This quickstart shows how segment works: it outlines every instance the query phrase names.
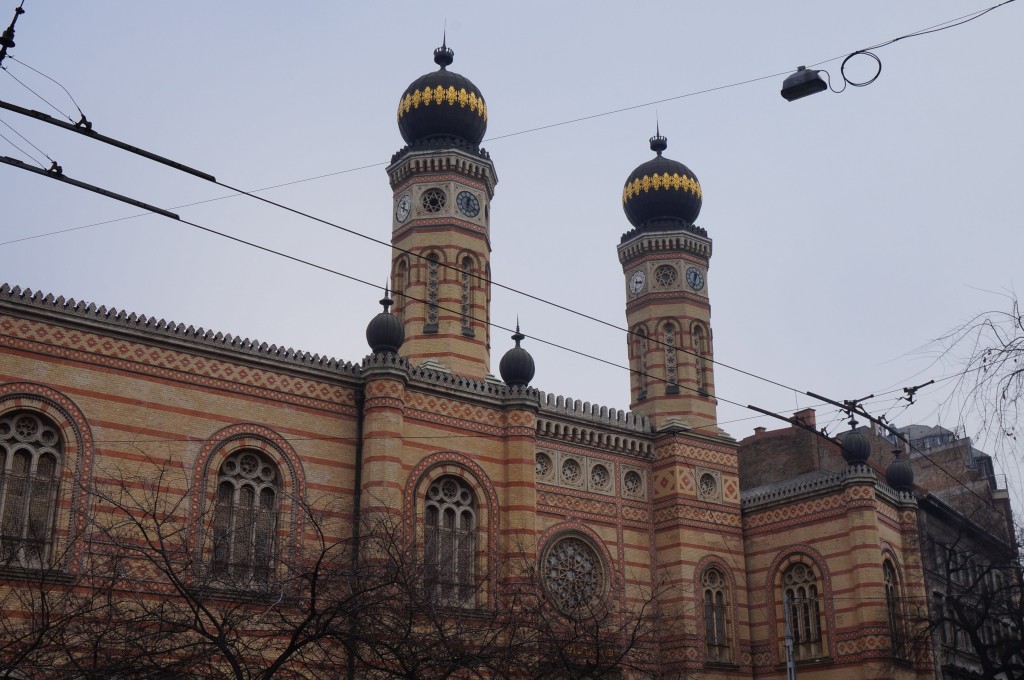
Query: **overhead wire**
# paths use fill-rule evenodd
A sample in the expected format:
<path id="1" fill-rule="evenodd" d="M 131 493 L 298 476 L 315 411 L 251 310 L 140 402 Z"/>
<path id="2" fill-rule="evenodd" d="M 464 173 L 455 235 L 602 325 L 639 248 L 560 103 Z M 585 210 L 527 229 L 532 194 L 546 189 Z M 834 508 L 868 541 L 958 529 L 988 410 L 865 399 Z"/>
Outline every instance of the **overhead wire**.
<path id="1" fill-rule="evenodd" d="M 687 97 L 746 84 L 785 74 L 786 72 L 773 74 L 699 91 L 646 103 L 618 109 L 589 116 L 569 120 L 558 123 L 499 136 L 491 138 L 491 141 L 551 128 L 613 114 Z M 936 32 L 964 24 L 1015 0 L 1005 0 L 1005 1 L 987 9 L 966 15 L 957 19 L 950 20 L 926 29 L 902 36 L 893 39 L 866 49 L 876 49 L 910 37 Z M 339 275 L 375 288 L 376 285 L 328 268 L 259 245 L 203 226 L 186 220 L 180 220 L 184 223 L 199 229 L 269 252 L 276 254 L 313 267 Z M 220 182 L 215 183 L 239 194 L 245 195 L 325 224 L 389 247 L 394 246 L 357 231 L 348 229 L 306 213 L 264 198 Z M 600 319 L 580 312 L 537 296 L 529 294 L 499 283 L 491 281 L 492 285 L 507 289 L 513 292 L 577 315 L 632 335 L 636 333 L 630 330 Z M 800 390 L 756 374 L 704 356 L 677 346 L 679 352 L 695 356 L 700 356 L 707 361 L 741 373 L 750 377 L 768 382 L 791 391 L 800 392 Z M 585 357 L 613 366 L 627 370 L 632 369 L 571 348 L 544 340 L 536 336 L 528 336 L 537 341 L 546 344 L 568 351 L 573 352 Z M 24 87 L 70 121 L 75 122 L 50 102 L 29 87 L 8 71 L 8 74 Z M 81 109 L 70 93 L 58 82 L 24 63 L 19 61 L 23 65 L 58 84 L 69 95 L 81 114 Z M 339 174 L 369 167 L 377 167 L 385 163 L 379 163 L 328 174 Z M 745 408 L 747 406 L 722 398 L 718 400 Z M 5 137 L 6 141 L 23 153 L 25 153 L 22 149 Z M 496 324 L 492 323 L 493 327 L 505 330 L 512 330 Z M 656 339 L 648 338 L 658 344 L 671 346 Z M 310 180 L 298 180 L 277 186 L 297 183 Z M 842 57 L 836 57 L 817 64 L 825 63 Z M 422 258 L 418 253 L 405 252 Z M 480 280 L 487 281 L 485 277 L 475 276 Z M 957 478 L 947 471 L 953 479 Z M 847 61 L 852 54 L 846 57 Z M 221 199 L 208 199 L 212 201 Z M 42 152 L 33 145 L 36 150 Z M 31 157 L 28 153 L 24 155 Z M 130 217 L 120 219 L 131 219 Z M 71 231 L 77 228 L 64 231 Z M 321 177 L 329 175 L 321 175 Z"/>
<path id="2" fill-rule="evenodd" d="M 29 153 L 24 150 L 19 146 L 2 133 L 0 133 L 0 139 L 2 139 L 16 149 L 26 157 L 30 159 L 42 168 L 45 168 L 45 165 L 39 162 L 39 160 Z"/>
<path id="3" fill-rule="evenodd" d="M 23 140 L 38 152 L 54 163 L 54 159 L 33 143 L 27 138 L 19 132 L 12 126 L 2 119 L 0 119 L 0 124 L 2 124 Z M 37 161 L 36 162 L 42 166 L 42 164 Z"/>
<path id="4" fill-rule="evenodd" d="M 63 117 L 74 123 L 75 121 L 60 109 L 15 76 L 11 73 L 7 67 L 0 66 L 0 70 L 2 70 L 6 73 L 23 87 L 38 98 Z"/>

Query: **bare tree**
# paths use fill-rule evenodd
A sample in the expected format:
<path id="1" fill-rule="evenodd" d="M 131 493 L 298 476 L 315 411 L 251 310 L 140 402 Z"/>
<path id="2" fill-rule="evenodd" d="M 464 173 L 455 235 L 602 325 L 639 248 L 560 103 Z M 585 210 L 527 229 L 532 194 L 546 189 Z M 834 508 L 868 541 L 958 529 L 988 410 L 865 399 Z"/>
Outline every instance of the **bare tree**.
<path id="1" fill-rule="evenodd" d="M 971 415 L 977 419 L 979 434 L 995 454 L 1005 451 L 1019 453 L 1019 424 L 1024 406 L 1024 315 L 1015 292 L 1001 293 L 1006 309 L 992 309 L 980 313 L 926 346 L 923 351 L 936 356 L 938 362 L 954 368 L 959 377 L 954 390 L 955 403 L 951 406 L 960 410 L 957 421 Z"/>
<path id="2" fill-rule="evenodd" d="M 958 513 L 950 513 L 941 523 L 932 518 L 927 528 L 925 578 L 931 600 L 926 607 L 921 607 L 911 627 L 928 638 L 934 647 L 938 663 L 949 671 L 967 673 L 987 679 L 1024 680 L 1024 602 L 1022 598 L 1020 558 L 1013 538 L 1004 541 L 1005 533 L 991 512 L 975 512 L 970 519 Z M 1000 526 L 988 526 L 994 521 Z"/>

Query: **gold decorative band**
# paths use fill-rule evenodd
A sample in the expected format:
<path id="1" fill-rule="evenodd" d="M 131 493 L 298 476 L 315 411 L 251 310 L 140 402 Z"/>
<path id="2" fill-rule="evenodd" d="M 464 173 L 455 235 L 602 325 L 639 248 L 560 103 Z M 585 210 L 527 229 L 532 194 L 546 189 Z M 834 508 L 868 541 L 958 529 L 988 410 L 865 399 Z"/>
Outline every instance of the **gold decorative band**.
<path id="1" fill-rule="evenodd" d="M 406 113 L 421 106 L 440 105 L 446 103 L 453 106 L 457 104 L 463 108 L 468 107 L 486 121 L 487 117 L 486 105 L 482 97 L 473 92 L 469 92 L 464 88 L 457 89 L 451 85 L 447 89 L 439 85 L 434 88 L 426 87 L 422 92 L 418 89 L 405 95 L 399 102 L 397 116 L 398 120 Z"/>
<path id="2" fill-rule="evenodd" d="M 624 188 L 622 198 L 624 204 L 633 197 L 652 190 L 670 189 L 683 190 L 702 198 L 702 192 L 699 183 L 691 177 L 674 173 L 666 173 L 660 174 L 656 173 L 652 176 L 644 176 L 626 184 Z"/>

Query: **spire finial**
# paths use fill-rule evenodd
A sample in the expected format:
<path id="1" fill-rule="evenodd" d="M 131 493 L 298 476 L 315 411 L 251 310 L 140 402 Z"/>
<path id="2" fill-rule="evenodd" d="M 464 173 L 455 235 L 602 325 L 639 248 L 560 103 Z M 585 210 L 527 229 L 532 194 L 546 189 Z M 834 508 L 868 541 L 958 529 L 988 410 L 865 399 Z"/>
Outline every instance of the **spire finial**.
<path id="1" fill-rule="evenodd" d="M 386 283 L 384 287 L 384 297 L 378 302 L 382 305 L 384 313 L 389 313 L 390 306 L 394 304 L 393 300 L 390 296 L 389 285 Z"/>
<path id="2" fill-rule="evenodd" d="M 661 135 L 660 130 L 660 121 L 656 112 L 656 135 L 650 139 L 650 146 L 651 150 L 656 152 L 657 156 L 661 156 L 663 151 L 667 148 L 667 138 Z"/>
<path id="3" fill-rule="evenodd" d="M 520 347 L 520 342 L 527 337 L 520 332 L 520 324 L 518 315 L 517 314 L 516 330 L 512 337 L 516 344 L 516 347 Z"/>
<path id="4" fill-rule="evenodd" d="M 445 21 L 443 31 L 443 38 L 442 45 L 434 50 L 434 62 L 439 65 L 440 70 L 444 70 L 453 62 L 454 52 L 451 48 L 447 47 L 446 40 L 446 19 Z"/>

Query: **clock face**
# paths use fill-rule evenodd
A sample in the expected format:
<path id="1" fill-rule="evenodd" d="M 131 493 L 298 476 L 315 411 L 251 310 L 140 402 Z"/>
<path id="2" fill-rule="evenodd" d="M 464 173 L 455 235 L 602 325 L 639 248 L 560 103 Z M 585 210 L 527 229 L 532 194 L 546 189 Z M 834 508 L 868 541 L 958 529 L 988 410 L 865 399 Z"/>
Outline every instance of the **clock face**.
<path id="1" fill-rule="evenodd" d="M 459 210 L 465 215 L 469 217 L 476 217 L 480 211 L 480 205 L 476 196 L 472 193 L 468 191 L 461 191 L 457 196 L 456 202 Z"/>
<path id="2" fill-rule="evenodd" d="M 395 215 L 398 222 L 404 222 L 408 217 L 410 213 L 412 202 L 410 194 L 404 194 L 398 201 L 396 205 Z"/>
<path id="3" fill-rule="evenodd" d="M 705 283 L 703 274 L 695 267 L 687 268 L 686 277 L 687 282 L 694 291 L 699 291 L 703 289 Z"/>
<path id="4" fill-rule="evenodd" d="M 646 273 L 642 270 L 637 270 L 631 275 L 629 283 L 629 288 L 632 293 L 636 295 L 643 291 L 646 285 Z"/>

